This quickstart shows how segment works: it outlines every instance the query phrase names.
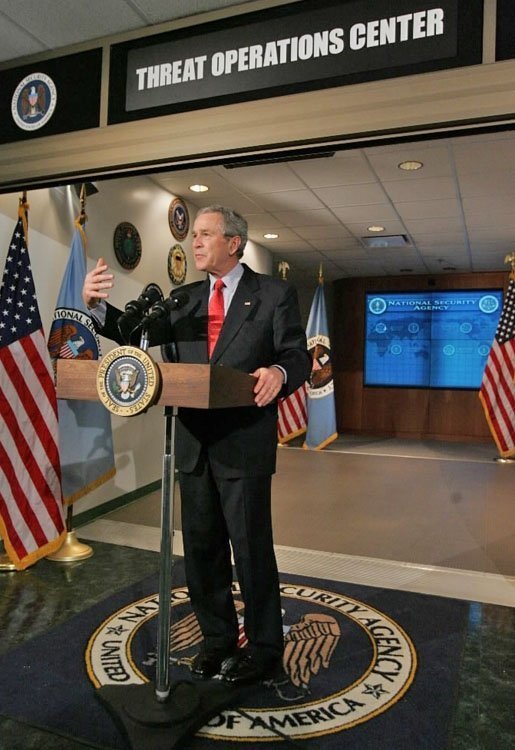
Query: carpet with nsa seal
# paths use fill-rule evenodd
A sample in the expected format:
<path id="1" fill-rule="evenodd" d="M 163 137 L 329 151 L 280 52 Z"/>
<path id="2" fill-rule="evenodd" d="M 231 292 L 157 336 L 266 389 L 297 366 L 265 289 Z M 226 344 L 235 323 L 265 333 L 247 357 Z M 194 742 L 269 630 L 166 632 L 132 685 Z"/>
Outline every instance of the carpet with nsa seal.
<path id="1" fill-rule="evenodd" d="M 469 603 L 451 599 L 297 576 L 281 575 L 281 595 L 285 646 L 282 672 L 262 683 L 242 688 L 236 702 L 210 718 L 186 743 L 189 750 L 224 749 L 230 745 L 243 750 L 264 743 L 271 750 L 293 746 L 333 750 L 345 748 L 374 749 L 393 746 L 396 750 L 445 750 L 455 699 Z M 114 750 L 131 747 L 122 725 L 98 698 L 104 687 L 144 686 L 155 680 L 158 602 L 158 576 L 149 576 L 0 657 L 0 715 Z M 181 564 L 175 564 L 173 574 L 170 673 L 172 683 L 190 679 L 189 666 L 203 640 L 190 604 Z M 237 582 L 232 589 L 241 623 L 240 642 L 244 646 L 243 604 Z"/>

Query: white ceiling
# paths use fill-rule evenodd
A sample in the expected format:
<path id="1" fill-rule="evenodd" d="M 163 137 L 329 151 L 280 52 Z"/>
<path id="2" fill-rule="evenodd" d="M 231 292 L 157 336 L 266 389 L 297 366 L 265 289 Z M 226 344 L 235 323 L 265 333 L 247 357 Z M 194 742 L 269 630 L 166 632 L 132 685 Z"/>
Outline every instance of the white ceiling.
<path id="1" fill-rule="evenodd" d="M 504 257 L 515 250 L 515 133 L 509 131 L 338 151 L 334 156 L 228 169 L 220 166 L 156 175 L 151 177 L 175 195 L 179 195 L 199 206 L 215 203 L 229 204 L 248 217 L 251 239 L 269 249 L 277 261 L 286 260 L 291 266 L 291 277 L 316 277 L 321 262 L 326 280 L 347 276 L 356 276 L 440 273 L 507 270 Z M 87 4 L 63 0 L 0 0 L 0 61 L 20 62 L 17 58 L 144 27 L 209 10 L 236 5 L 230 0 L 90 0 Z M 366 248 L 360 238 L 373 234 L 367 228 L 372 225 L 385 226 L 380 235 L 406 235 L 409 244 L 401 248 Z M 397 167 L 401 161 L 417 159 L 425 165 L 417 172 L 403 172 Z M 209 185 L 209 192 L 201 195 L 190 193 L 189 185 L 200 182 Z M 264 240 L 264 232 L 278 232 L 278 240 Z"/>

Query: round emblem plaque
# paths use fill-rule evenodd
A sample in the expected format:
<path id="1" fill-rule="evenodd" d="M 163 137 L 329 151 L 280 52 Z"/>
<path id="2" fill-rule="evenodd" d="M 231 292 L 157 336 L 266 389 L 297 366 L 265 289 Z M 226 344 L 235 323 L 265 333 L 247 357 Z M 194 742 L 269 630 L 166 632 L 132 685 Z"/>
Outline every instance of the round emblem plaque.
<path id="1" fill-rule="evenodd" d="M 181 241 L 185 239 L 189 230 L 189 215 L 188 210 L 184 202 L 181 198 L 176 198 L 171 201 L 168 212 L 168 220 L 170 229 L 175 239 Z"/>
<path id="2" fill-rule="evenodd" d="M 131 222 L 120 222 L 115 229 L 113 240 L 113 244 L 116 257 L 121 266 L 126 269 L 130 270 L 136 267 L 140 261 L 142 252 L 141 238 L 137 229 Z"/>
<path id="3" fill-rule="evenodd" d="M 152 358 L 145 352 L 137 347 L 129 346 L 121 346 L 111 351 L 101 360 L 97 375 L 97 392 L 100 400 L 111 413 L 121 416 L 131 416 L 141 413 L 154 403 L 159 389 L 160 381 L 160 373 Z"/>
<path id="4" fill-rule="evenodd" d="M 183 284 L 186 278 L 187 266 L 186 254 L 180 244 L 176 244 L 169 250 L 168 259 L 168 274 L 171 282 L 176 285 L 180 285 Z"/>

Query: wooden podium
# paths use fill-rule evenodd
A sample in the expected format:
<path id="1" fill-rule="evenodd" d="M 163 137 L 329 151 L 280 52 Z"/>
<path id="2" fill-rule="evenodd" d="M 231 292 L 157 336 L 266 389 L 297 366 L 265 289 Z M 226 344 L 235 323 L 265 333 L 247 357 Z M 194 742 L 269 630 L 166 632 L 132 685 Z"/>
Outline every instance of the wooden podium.
<path id="1" fill-rule="evenodd" d="M 188 364 L 156 363 L 161 376 L 161 389 L 155 405 L 199 408 L 203 409 L 244 406 L 254 404 L 253 388 L 256 382 L 253 376 L 231 368 L 198 364 Z M 57 397 L 65 399 L 98 400 L 96 379 L 99 362 L 95 360 L 59 359 L 57 363 Z"/>
<path id="2" fill-rule="evenodd" d="M 157 655 L 155 689 L 151 684 L 122 686 L 102 686 L 97 692 L 99 698 L 123 725 L 133 748 L 144 750 L 165 746 L 172 748 L 188 734 L 197 730 L 210 718 L 229 705 L 236 695 L 235 690 L 219 681 L 207 681 L 198 685 L 185 681 L 171 685 L 169 673 L 170 647 L 169 638 L 171 619 L 170 597 L 172 588 L 175 451 L 175 423 L 178 407 L 205 409 L 236 407 L 253 405 L 255 377 L 227 367 L 193 364 L 156 363 L 160 377 L 160 385 L 153 404 L 163 406 L 165 420 L 163 457 Z M 57 364 L 56 390 L 58 399 L 98 400 L 97 381 L 98 361 L 58 359 Z"/>

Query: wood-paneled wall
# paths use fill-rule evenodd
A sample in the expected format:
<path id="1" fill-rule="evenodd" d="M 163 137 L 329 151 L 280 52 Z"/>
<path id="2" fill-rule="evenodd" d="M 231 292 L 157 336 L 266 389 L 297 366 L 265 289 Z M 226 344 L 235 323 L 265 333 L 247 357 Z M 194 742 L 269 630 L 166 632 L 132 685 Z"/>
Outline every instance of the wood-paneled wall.
<path id="1" fill-rule="evenodd" d="M 364 312 L 365 293 L 369 291 L 434 291 L 448 289 L 507 288 L 508 274 L 495 272 L 420 276 L 349 278 L 336 281 L 333 285 L 333 336 L 332 347 L 338 432 L 346 433 L 449 440 L 472 442 L 486 442 L 491 440 L 489 429 L 476 391 L 460 390 L 408 388 L 364 388 L 363 383 L 364 351 Z"/>

